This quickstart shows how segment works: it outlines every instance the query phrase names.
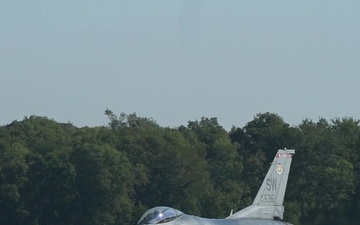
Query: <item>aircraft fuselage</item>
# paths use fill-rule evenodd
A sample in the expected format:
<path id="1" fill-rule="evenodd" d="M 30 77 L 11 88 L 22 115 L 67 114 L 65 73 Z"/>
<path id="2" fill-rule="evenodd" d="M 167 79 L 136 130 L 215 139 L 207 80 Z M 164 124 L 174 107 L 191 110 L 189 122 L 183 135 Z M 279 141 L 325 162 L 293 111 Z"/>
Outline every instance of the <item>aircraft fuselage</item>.
<path id="1" fill-rule="evenodd" d="M 259 219 L 248 218 L 228 219 L 211 219 L 205 218 L 189 215 L 184 214 L 182 215 L 176 219 L 168 223 L 170 225 L 290 225 L 292 224 L 281 221 L 277 220 Z"/>

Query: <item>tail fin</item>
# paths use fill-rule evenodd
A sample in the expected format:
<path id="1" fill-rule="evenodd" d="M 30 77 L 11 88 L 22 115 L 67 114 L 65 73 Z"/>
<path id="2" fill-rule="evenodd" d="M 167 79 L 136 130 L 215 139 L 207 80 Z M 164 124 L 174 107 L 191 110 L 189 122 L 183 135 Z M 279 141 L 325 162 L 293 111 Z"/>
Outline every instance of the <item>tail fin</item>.
<path id="1" fill-rule="evenodd" d="M 283 150 L 279 149 L 277 153 L 258 192 L 252 205 L 241 210 L 228 217 L 229 219 L 233 219 L 243 217 L 255 218 L 274 219 L 282 219 L 284 211 L 283 203 L 290 167 L 292 161 L 292 157 L 295 153 L 295 150 L 291 149 L 287 150 L 288 149 Z"/>

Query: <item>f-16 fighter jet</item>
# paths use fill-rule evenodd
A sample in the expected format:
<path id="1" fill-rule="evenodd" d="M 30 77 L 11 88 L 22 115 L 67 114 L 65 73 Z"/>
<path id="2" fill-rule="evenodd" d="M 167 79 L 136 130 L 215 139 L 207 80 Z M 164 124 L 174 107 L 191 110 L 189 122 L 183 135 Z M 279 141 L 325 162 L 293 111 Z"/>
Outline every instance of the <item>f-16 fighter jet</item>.
<path id="1" fill-rule="evenodd" d="M 151 225 L 155 224 L 168 225 L 292 225 L 289 223 L 282 221 L 284 210 L 283 202 L 288 178 L 293 155 L 295 154 L 295 150 L 291 149 L 280 149 L 276 154 L 274 159 L 260 188 L 253 202 L 253 204 L 235 213 L 231 212 L 229 217 L 222 219 L 214 219 L 198 217 L 199 216 L 188 215 L 178 210 L 169 207 L 159 206 L 151 209 L 144 213 L 136 225 Z"/>

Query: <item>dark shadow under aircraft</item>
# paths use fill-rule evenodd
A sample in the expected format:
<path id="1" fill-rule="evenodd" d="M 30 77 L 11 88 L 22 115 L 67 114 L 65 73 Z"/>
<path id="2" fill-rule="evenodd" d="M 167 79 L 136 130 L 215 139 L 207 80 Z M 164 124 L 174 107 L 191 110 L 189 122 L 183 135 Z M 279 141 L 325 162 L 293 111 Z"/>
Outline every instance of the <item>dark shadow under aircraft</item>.
<path id="1" fill-rule="evenodd" d="M 154 224 L 173 225 L 292 225 L 289 223 L 282 221 L 283 217 L 284 209 L 283 203 L 290 167 L 295 150 L 287 149 L 283 150 L 279 149 L 263 182 L 254 200 L 253 204 L 235 213 L 231 212 L 230 216 L 224 219 L 215 219 L 203 218 L 196 216 L 188 215 L 178 210 L 168 207 L 161 206 L 150 209 L 141 217 L 137 225 L 150 225 Z"/>

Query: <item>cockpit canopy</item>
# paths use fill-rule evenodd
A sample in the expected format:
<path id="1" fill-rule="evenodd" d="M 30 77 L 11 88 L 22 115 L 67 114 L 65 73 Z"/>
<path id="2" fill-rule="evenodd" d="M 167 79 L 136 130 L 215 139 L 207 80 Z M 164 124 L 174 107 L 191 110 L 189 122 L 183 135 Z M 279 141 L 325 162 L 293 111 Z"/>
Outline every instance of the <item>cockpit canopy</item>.
<path id="1" fill-rule="evenodd" d="M 139 224 L 156 224 L 165 223 L 173 220 L 183 214 L 182 212 L 172 208 L 160 206 L 161 207 L 156 207 L 146 211 L 140 219 L 138 223 Z"/>

